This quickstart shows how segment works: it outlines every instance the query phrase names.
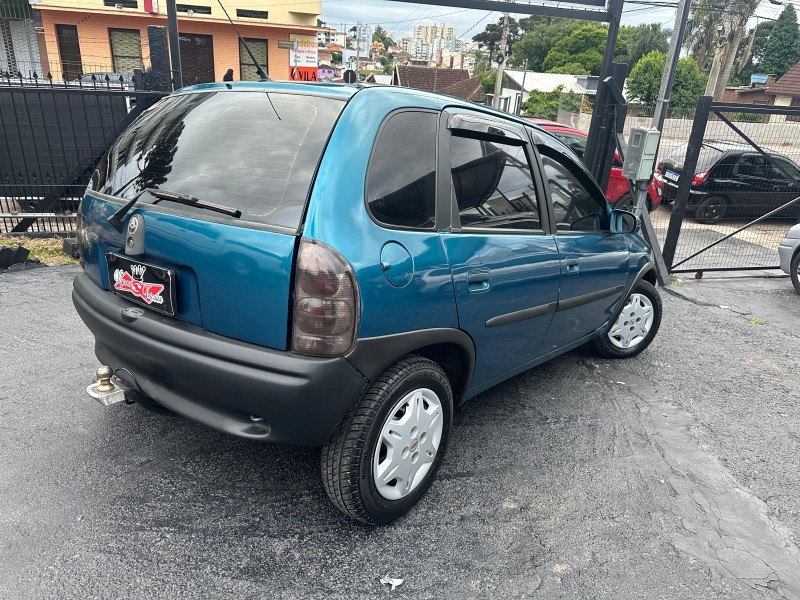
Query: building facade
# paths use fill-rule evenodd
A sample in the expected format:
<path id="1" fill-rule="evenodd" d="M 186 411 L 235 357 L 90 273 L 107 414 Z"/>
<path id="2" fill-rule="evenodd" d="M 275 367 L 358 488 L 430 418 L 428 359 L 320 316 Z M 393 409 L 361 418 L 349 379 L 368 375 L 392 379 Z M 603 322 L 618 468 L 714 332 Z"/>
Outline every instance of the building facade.
<path id="1" fill-rule="evenodd" d="M 40 34 L 39 46 L 43 71 L 48 69 L 54 78 L 71 80 L 89 73 L 109 73 L 131 75 L 134 68 L 146 68 L 149 55 L 147 27 L 151 25 L 166 26 L 166 2 L 162 0 L 46 0 L 40 3 L 35 0 L 32 6 Z M 307 62 L 308 47 L 317 47 L 317 19 L 321 11 L 321 0 L 226 0 L 225 7 L 259 63 L 274 80 L 295 79 L 298 57 Z M 210 0 L 187 0 L 193 4 L 177 4 L 183 85 L 222 80 L 228 70 L 233 70 L 233 80 L 257 80 L 256 68 L 217 2 Z M 278 48 L 278 42 L 298 40 L 299 51 Z"/>

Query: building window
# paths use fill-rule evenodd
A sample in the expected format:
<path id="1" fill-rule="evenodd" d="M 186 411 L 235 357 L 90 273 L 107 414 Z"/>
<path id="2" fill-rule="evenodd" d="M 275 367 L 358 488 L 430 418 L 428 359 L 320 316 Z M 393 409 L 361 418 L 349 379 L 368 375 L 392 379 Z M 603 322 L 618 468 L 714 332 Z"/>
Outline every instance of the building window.
<path id="1" fill-rule="evenodd" d="M 236 11 L 237 17 L 259 19 L 268 19 L 268 11 L 264 11 L 244 9 L 237 9 Z"/>
<path id="2" fill-rule="evenodd" d="M 140 35 L 140 30 L 122 29 L 109 28 L 109 33 L 113 67 L 115 73 L 132 75 L 134 69 L 143 69 L 142 50 Z"/>
<path id="3" fill-rule="evenodd" d="M 82 62 L 76 25 L 63 25 L 55 24 L 57 43 L 61 62 L 62 76 L 64 80 L 75 80 L 79 78 L 82 73 Z"/>
<path id="4" fill-rule="evenodd" d="M 177 12 L 182 12 L 186 13 L 191 12 L 195 14 L 202 14 L 211 15 L 211 8 L 208 6 L 195 5 L 181 4 L 176 4 L 176 8 Z"/>
<path id="5" fill-rule="evenodd" d="M 138 8 L 138 0 L 103 0 L 104 6 L 112 7 L 131 8 L 135 9 Z"/>
<path id="6" fill-rule="evenodd" d="M 240 79 L 243 81 L 255 81 L 259 80 L 255 65 L 249 55 L 241 39 L 239 44 L 240 54 Z M 267 40 L 259 39 L 244 39 L 247 45 L 264 71 L 268 73 L 268 53 L 267 48 L 268 44 Z"/>

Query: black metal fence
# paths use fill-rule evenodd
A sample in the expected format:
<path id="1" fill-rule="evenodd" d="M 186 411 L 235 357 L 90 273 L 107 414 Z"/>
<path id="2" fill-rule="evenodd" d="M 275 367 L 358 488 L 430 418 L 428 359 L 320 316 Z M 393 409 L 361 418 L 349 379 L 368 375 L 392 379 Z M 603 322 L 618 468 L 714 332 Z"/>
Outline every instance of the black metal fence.
<path id="1" fill-rule="evenodd" d="M 86 81 L 56 82 L 48 78 L 13 76 L 0 76 L 0 232 L 15 232 L 56 233 L 74 231 L 76 209 L 96 164 L 113 141 L 140 113 L 165 94 L 158 92 L 146 92 L 129 89 L 124 81 L 114 81 L 109 77 L 90 78 Z"/>
<path id="2" fill-rule="evenodd" d="M 709 97 L 702 97 L 699 103 L 688 141 L 663 148 L 656 172 L 656 184 L 662 198 L 661 213 L 672 211 L 665 231 L 666 219 L 661 220 L 664 258 L 671 273 L 693 272 L 700 276 L 707 271 L 734 271 L 778 269 L 779 265 L 777 246 L 789 228 L 800 220 L 800 121 L 800 108 L 715 102 Z"/>

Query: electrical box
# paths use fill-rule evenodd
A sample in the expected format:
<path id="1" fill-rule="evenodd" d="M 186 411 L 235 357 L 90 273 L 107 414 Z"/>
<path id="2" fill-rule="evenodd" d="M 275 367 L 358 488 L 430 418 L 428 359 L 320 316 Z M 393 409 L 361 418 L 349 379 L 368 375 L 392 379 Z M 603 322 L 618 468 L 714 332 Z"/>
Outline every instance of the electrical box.
<path id="1" fill-rule="evenodd" d="M 653 173 L 660 136 L 660 132 L 653 128 L 633 127 L 630 131 L 622 172 L 625 178 L 638 181 L 646 181 L 650 179 Z"/>

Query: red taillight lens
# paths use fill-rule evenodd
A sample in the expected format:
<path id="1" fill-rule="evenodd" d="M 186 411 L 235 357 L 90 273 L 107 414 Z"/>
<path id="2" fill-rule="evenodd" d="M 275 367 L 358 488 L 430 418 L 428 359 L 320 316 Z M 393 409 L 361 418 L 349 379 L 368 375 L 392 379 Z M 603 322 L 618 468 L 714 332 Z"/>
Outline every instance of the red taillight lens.
<path id="1" fill-rule="evenodd" d="M 708 172 L 700 172 L 695 175 L 692 181 L 691 185 L 693 186 L 697 186 L 703 183 L 706 179 L 708 175 Z"/>
<path id="2" fill-rule="evenodd" d="M 302 238 L 298 252 L 293 315 L 292 348 L 294 352 L 315 356 L 327 357 L 344 355 L 353 345 L 358 324 L 359 300 L 357 283 L 351 267 L 340 254 L 328 246 L 314 240 Z"/>

